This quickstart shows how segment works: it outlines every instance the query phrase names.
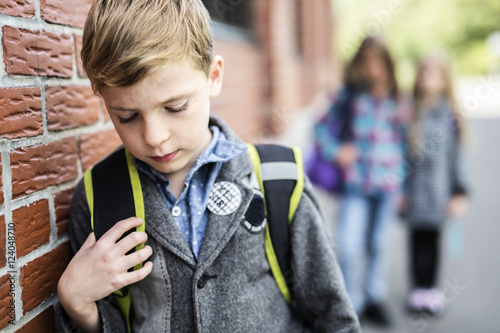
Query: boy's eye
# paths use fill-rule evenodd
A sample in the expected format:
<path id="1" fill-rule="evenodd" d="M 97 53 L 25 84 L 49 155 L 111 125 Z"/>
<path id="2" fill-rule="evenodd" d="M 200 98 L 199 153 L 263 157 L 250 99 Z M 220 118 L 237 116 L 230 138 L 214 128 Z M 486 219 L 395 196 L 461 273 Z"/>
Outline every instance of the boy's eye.
<path id="1" fill-rule="evenodd" d="M 135 114 L 127 118 L 118 117 L 118 119 L 120 123 L 120 124 L 124 124 L 132 122 L 138 115 L 136 112 Z"/>
<path id="2" fill-rule="evenodd" d="M 178 107 L 171 107 L 165 106 L 165 110 L 170 111 L 168 112 L 177 113 L 186 110 L 188 106 L 188 102 L 185 102 L 182 106 Z"/>

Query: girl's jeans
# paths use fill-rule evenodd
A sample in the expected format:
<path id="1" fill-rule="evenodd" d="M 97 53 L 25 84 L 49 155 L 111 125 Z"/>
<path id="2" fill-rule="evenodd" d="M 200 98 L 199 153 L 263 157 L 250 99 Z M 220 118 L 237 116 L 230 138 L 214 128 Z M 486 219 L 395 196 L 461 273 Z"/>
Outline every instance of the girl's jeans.
<path id="1" fill-rule="evenodd" d="M 344 276 L 347 290 L 355 310 L 359 315 L 366 305 L 380 303 L 387 295 L 386 277 L 387 265 L 389 261 L 387 250 L 391 229 L 391 225 L 395 215 L 395 194 L 383 194 L 375 196 L 366 196 L 344 195 L 340 201 L 338 225 L 336 235 L 337 241 L 339 262 Z"/>

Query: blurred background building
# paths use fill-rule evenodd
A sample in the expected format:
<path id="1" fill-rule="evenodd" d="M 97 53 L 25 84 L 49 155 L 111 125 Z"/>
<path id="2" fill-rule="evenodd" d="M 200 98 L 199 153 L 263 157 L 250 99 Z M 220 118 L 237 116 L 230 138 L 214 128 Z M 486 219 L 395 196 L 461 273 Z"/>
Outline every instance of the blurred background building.
<path id="1" fill-rule="evenodd" d="M 227 120 L 243 139 L 252 141 L 261 137 L 278 133 L 284 129 L 285 123 L 284 114 L 290 115 L 305 107 L 315 98 L 317 94 L 332 84 L 334 73 L 332 10 L 330 1 L 282 0 L 203 0 L 214 20 L 214 32 L 216 40 L 215 52 L 222 55 L 225 60 L 225 82 L 221 96 L 212 101 L 213 112 Z"/>

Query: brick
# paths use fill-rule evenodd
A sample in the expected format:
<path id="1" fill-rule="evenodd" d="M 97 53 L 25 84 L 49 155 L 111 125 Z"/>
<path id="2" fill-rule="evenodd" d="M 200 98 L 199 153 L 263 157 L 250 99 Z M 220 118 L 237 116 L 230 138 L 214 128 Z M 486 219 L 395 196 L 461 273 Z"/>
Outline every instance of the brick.
<path id="1" fill-rule="evenodd" d="M 4 267 L 6 264 L 6 247 L 5 249 L 6 241 L 6 232 L 5 234 L 6 229 L 5 222 L 5 218 L 4 216 L 0 216 L 0 268 Z"/>
<path id="2" fill-rule="evenodd" d="M 45 31 L 41 32 L 7 26 L 4 26 L 3 34 L 4 59 L 6 70 L 9 74 L 16 75 L 34 75 L 45 76 L 68 77 L 72 77 L 72 56 L 73 48 L 70 36 L 65 34 Z"/>
<path id="3" fill-rule="evenodd" d="M 46 145 L 40 145 L 16 149 L 11 152 L 12 186 L 12 195 L 14 199 L 24 195 L 30 194 L 54 185 L 60 184 L 70 180 L 74 179 L 78 176 L 77 161 L 77 146 L 75 137 L 62 140 L 50 143 Z"/>
<path id="4" fill-rule="evenodd" d="M 118 135 L 115 130 L 109 130 L 107 131 L 99 132 L 82 135 L 80 138 L 80 158 L 82 162 L 82 166 L 83 170 L 87 170 L 90 167 L 95 164 L 110 153 L 120 145 L 121 141 Z"/>
<path id="5" fill-rule="evenodd" d="M 49 297 L 56 292 L 58 280 L 69 263 L 71 256 L 71 252 L 68 243 L 65 243 L 54 250 L 30 262 L 21 268 L 20 277 L 20 283 L 23 287 L 22 298 L 24 314 L 30 311 L 38 306 Z"/>
<path id="6" fill-rule="evenodd" d="M 1 206 L 4 202 L 3 184 L 3 179 L 2 175 L 3 175 L 2 169 L 1 158 L 0 159 L 0 204 Z"/>
<path id="7" fill-rule="evenodd" d="M 81 56 L 83 37 L 80 35 L 74 35 L 75 44 L 76 58 L 77 65 L 78 71 L 78 75 L 83 78 L 87 76 L 83 67 L 83 62 Z"/>
<path id="8" fill-rule="evenodd" d="M 41 89 L 37 87 L 28 87 L 24 88 L 0 88 L 0 137 L 10 139 L 25 137 L 31 137 L 43 134 L 43 117 L 42 112 Z"/>
<path id="9" fill-rule="evenodd" d="M 36 202 L 28 206 L 25 206 L 17 209 L 12 212 L 12 218 L 15 225 L 16 241 L 16 248 L 17 256 L 21 257 L 26 255 L 40 246 L 49 242 L 51 229 L 50 225 L 49 204 L 47 198 Z"/>
<path id="10" fill-rule="evenodd" d="M 55 194 L 54 198 L 56 221 L 57 233 L 58 237 L 62 235 L 67 232 L 69 219 L 70 207 L 72 197 L 74 189 L 70 189 L 68 190 L 59 192 Z"/>
<path id="11" fill-rule="evenodd" d="M 9 321 L 15 319 L 15 314 L 12 303 L 13 297 L 9 295 L 11 288 L 11 284 L 10 275 L 8 274 L 0 277 L 0 330 L 7 326 L 9 323 Z"/>
<path id="12" fill-rule="evenodd" d="M 23 17 L 33 17 L 35 14 L 34 0 L 0 0 L 0 13 L 3 13 L 7 15 Z"/>
<path id="13" fill-rule="evenodd" d="M 20 328 L 15 332 L 20 333 L 37 333 L 41 332 L 48 333 L 56 333 L 55 324 L 55 320 L 54 309 L 51 305 L 50 307 L 46 309 L 26 324 Z"/>
<path id="14" fill-rule="evenodd" d="M 101 107 L 101 100 L 95 95 L 90 87 L 72 86 L 68 87 L 50 87 L 46 88 L 46 101 L 48 128 L 50 131 L 54 131 L 93 124 L 99 120 L 99 111 Z"/>
<path id="15" fill-rule="evenodd" d="M 78 27 L 83 27 L 85 23 L 88 14 L 93 2 L 92 0 L 81 0 L 77 1 L 71 0 L 40 0 L 40 6 L 42 19 L 50 22 Z"/>

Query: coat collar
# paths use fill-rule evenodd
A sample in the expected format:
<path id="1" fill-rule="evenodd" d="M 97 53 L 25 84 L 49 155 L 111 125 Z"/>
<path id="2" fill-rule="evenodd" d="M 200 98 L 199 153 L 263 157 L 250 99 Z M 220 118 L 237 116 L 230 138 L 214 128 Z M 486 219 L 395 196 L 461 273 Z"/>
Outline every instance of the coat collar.
<path id="1" fill-rule="evenodd" d="M 160 245 L 181 259 L 194 269 L 201 273 L 211 264 L 224 248 L 229 241 L 239 225 L 253 197 L 254 191 L 247 184 L 245 180 L 253 171 L 252 163 L 247 153 L 243 153 L 223 164 L 215 183 L 226 181 L 235 184 L 241 192 L 242 199 L 240 205 L 234 213 L 224 216 L 209 214 L 208 223 L 197 263 L 190 249 L 178 227 L 170 211 L 166 208 L 164 200 L 155 183 L 141 172 L 141 179 L 146 209 L 146 229 Z M 244 144 L 220 118 L 212 116 L 210 120 L 210 126 L 215 125 L 224 133 L 229 141 Z"/>
<path id="2" fill-rule="evenodd" d="M 222 167 L 221 174 L 225 174 L 230 175 L 231 178 L 236 179 L 242 178 L 252 173 L 253 169 L 251 161 L 249 156 L 245 153 L 239 155 L 233 159 L 225 163 Z M 213 125 L 218 127 L 226 136 L 228 141 L 245 144 L 233 131 L 221 118 L 215 116 L 211 116 L 209 126 Z"/>

